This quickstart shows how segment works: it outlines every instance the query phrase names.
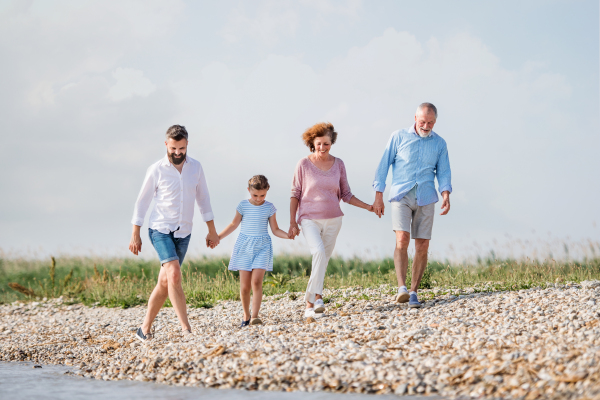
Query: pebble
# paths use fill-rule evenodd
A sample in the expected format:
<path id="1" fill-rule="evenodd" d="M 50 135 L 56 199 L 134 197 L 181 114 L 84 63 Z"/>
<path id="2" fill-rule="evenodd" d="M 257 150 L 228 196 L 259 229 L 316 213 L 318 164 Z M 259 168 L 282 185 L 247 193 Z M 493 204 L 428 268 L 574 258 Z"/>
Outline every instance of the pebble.
<path id="1" fill-rule="evenodd" d="M 0 361 L 29 361 L 38 364 L 61 364 L 73 367 L 72 374 L 94 379 L 149 381 L 172 385 L 253 390 L 346 392 L 409 395 L 439 395 L 451 398 L 480 398 L 559 399 L 600 398 L 600 311 L 595 301 L 600 295 L 600 281 L 586 281 L 581 283 L 549 283 L 548 287 L 510 292 L 477 293 L 474 289 L 462 288 L 458 297 L 441 288 L 420 292 L 424 307 L 417 310 L 393 302 L 394 288 L 385 285 L 370 289 L 355 287 L 325 291 L 324 296 L 331 299 L 327 312 L 320 318 L 304 319 L 302 293 L 265 297 L 261 310 L 263 325 L 240 328 L 241 310 L 239 302 L 223 301 L 208 309 L 189 309 L 189 319 L 195 333 L 191 338 L 182 336 L 176 316 L 171 308 L 162 309 L 157 316 L 153 341 L 140 343 L 133 335 L 145 315 L 145 306 L 125 309 L 63 305 L 61 299 L 0 305 Z"/>

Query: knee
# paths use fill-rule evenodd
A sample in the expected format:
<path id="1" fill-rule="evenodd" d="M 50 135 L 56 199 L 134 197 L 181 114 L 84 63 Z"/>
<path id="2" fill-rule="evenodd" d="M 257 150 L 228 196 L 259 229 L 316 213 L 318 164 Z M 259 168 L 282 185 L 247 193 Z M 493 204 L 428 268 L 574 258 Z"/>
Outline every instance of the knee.
<path id="1" fill-rule="evenodd" d="M 397 233 L 396 242 L 396 249 L 400 250 L 405 251 L 408 249 L 410 242 L 410 234 L 407 232 L 400 232 L 402 233 Z"/>
<path id="2" fill-rule="evenodd" d="M 423 253 L 427 254 L 429 245 L 429 240 L 427 239 L 416 239 L 415 242 L 415 252 L 423 254 Z"/>
<path id="3" fill-rule="evenodd" d="M 251 289 L 251 287 L 249 283 L 241 283 L 240 286 L 240 290 L 242 294 L 249 294 Z"/>
<path id="4" fill-rule="evenodd" d="M 254 279 L 253 277 L 251 284 L 252 284 L 252 288 L 254 291 L 258 290 L 262 290 L 262 279 Z"/>
<path id="5" fill-rule="evenodd" d="M 161 275 L 159 278 L 158 283 L 159 286 L 164 289 L 168 289 L 168 282 L 169 282 L 168 278 L 165 273 L 165 275 Z"/>
<path id="6" fill-rule="evenodd" d="M 178 285 L 181 284 L 181 272 L 179 264 L 177 261 L 173 261 L 175 262 L 170 262 L 163 265 L 167 268 L 167 278 L 169 283 L 174 285 Z"/>
<path id="7" fill-rule="evenodd" d="M 253 281 L 252 284 L 252 290 L 254 293 L 261 292 L 262 290 L 262 281 Z"/>
<path id="8" fill-rule="evenodd" d="M 326 256 L 326 252 L 324 246 L 319 246 L 319 247 L 315 249 L 312 253 L 313 258 L 325 258 Z"/>

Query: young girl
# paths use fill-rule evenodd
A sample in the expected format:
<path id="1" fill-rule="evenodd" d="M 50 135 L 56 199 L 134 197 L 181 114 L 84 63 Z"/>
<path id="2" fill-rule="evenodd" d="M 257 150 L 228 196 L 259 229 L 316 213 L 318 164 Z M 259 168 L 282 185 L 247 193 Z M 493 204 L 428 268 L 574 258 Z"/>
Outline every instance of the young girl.
<path id="1" fill-rule="evenodd" d="M 276 207 L 265 199 L 270 186 L 266 177 L 262 175 L 255 175 L 248 182 L 248 190 L 250 194 L 250 199 L 241 201 L 236 208 L 236 214 L 233 220 L 219 235 L 219 240 L 223 239 L 234 231 L 241 222 L 241 230 L 235 244 L 229 264 L 229 270 L 239 271 L 240 281 L 240 293 L 244 316 L 240 327 L 263 324 L 258 315 L 262 300 L 262 283 L 265 272 L 273 270 L 273 250 L 270 236 L 267 229 L 268 224 L 275 236 L 285 239 L 289 239 L 288 234 L 279 228 L 276 219 Z M 250 292 L 251 288 L 253 293 L 252 304 L 252 315 L 250 315 Z"/>

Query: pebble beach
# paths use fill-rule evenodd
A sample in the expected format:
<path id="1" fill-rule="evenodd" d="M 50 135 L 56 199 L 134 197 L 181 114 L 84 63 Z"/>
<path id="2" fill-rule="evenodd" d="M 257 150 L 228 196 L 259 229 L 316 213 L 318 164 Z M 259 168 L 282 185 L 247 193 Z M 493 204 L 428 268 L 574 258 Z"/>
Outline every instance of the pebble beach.
<path id="1" fill-rule="evenodd" d="M 392 288 L 388 286 L 372 289 L 356 287 L 326 291 L 323 296 L 329 300 L 327 311 L 320 318 L 305 320 L 303 316 L 304 303 L 301 292 L 265 297 L 261 311 L 263 325 L 240 328 L 241 310 L 239 302 L 221 301 L 211 308 L 189 309 L 189 315 L 195 335 L 184 339 L 173 309 L 163 307 L 154 324 L 154 340 L 143 344 L 133 337 L 145 314 L 145 307 L 124 309 L 67 305 L 62 299 L 0 305 L 0 361 L 29 361 L 40 364 L 60 364 L 71 366 L 71 374 L 93 379 L 151 381 L 161 384 L 277 391 L 329 391 L 333 392 L 439 396 L 448 398 L 600 399 L 600 281 L 586 281 L 579 284 L 550 284 L 546 287 L 507 292 L 477 293 L 470 289 L 460 293 L 436 288 L 421 292 L 422 309 L 414 309 L 393 302 Z"/>

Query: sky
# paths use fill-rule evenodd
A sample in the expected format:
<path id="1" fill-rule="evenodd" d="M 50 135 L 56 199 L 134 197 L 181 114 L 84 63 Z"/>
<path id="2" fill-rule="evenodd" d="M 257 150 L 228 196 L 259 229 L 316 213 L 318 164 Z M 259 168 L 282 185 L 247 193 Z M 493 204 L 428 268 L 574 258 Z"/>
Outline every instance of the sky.
<path id="1" fill-rule="evenodd" d="M 289 192 L 296 162 L 310 153 L 299 138 L 305 129 L 318 122 L 331 121 L 339 135 L 331 153 L 344 161 L 353 193 L 362 201 L 373 203 L 373 174 L 392 131 L 411 126 L 417 105 L 425 101 L 434 103 L 440 113 L 434 130 L 447 141 L 452 171 L 451 212 L 445 216 L 436 215 L 430 248 L 432 258 L 456 260 L 489 253 L 543 257 L 564 252 L 564 242 L 584 253 L 600 241 L 600 187 L 598 183 L 600 136 L 600 42 L 598 1 L 533 0 L 493 2 L 469 1 L 330 1 L 326 0 L 272 1 L 1 1 L 0 9 L 0 250 L 8 256 L 45 256 L 49 254 L 126 255 L 131 231 L 131 213 L 147 167 L 165 155 L 164 134 L 171 124 L 185 125 L 190 135 L 188 155 L 203 163 L 218 231 L 232 221 L 237 203 L 246 197 L 246 181 L 255 174 L 266 174 L 272 186 L 267 198 L 278 208 L 278 223 L 285 230 L 289 225 Z M 335 254 L 371 258 L 391 256 L 395 241 L 388 207 L 384 218 L 342 203 L 345 215 Z M 197 211 L 189 255 L 225 255 L 233 248 L 235 233 L 213 251 L 201 245 L 207 230 Z M 275 251 L 309 253 L 303 237 L 293 242 L 273 238 Z M 144 232 L 142 257 L 156 257 Z"/>

